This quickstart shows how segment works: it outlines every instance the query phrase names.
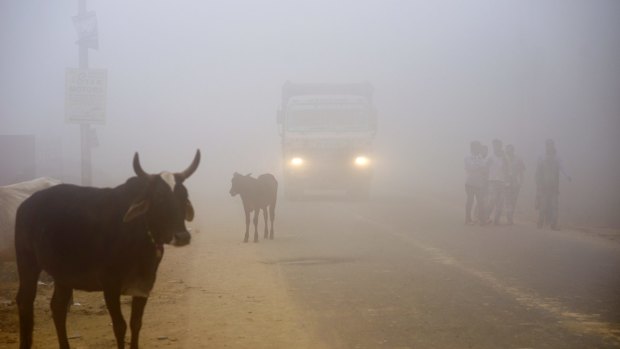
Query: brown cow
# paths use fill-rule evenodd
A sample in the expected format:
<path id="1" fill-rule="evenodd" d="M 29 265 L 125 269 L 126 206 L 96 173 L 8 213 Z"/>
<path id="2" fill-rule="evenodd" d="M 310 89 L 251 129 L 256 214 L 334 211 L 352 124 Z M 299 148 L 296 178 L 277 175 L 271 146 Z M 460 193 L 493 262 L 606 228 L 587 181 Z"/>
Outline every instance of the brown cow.
<path id="1" fill-rule="evenodd" d="M 244 242 L 248 242 L 249 236 L 250 213 L 254 210 L 254 217 L 253 221 L 255 229 L 254 238 L 254 242 L 258 242 L 258 233 L 257 229 L 259 212 L 262 208 L 265 222 L 264 238 L 274 239 L 274 227 L 275 209 L 277 198 L 277 194 L 278 182 L 272 174 L 261 174 L 258 178 L 254 178 L 249 174 L 244 176 L 235 172 L 232 179 L 232 184 L 229 195 L 234 196 L 238 194 L 241 196 L 245 213 L 246 228 Z M 271 222 L 271 230 L 268 229 L 268 214 L 267 209 L 269 209 L 269 214 Z"/>

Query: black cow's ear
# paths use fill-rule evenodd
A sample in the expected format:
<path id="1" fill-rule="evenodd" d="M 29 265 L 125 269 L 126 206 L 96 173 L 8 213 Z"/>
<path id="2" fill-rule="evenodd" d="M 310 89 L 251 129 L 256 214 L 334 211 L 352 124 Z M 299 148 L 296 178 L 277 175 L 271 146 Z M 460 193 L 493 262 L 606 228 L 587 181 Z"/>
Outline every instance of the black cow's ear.
<path id="1" fill-rule="evenodd" d="M 150 206 L 150 201 L 146 200 L 143 200 L 132 204 L 128 210 L 127 211 L 123 219 L 123 222 L 128 222 L 143 214 L 145 214 L 148 210 Z"/>
<path id="2" fill-rule="evenodd" d="M 194 216 L 194 211 L 193 206 L 189 200 L 187 200 L 186 207 L 185 216 L 185 220 L 189 221 L 190 222 L 193 220 Z"/>

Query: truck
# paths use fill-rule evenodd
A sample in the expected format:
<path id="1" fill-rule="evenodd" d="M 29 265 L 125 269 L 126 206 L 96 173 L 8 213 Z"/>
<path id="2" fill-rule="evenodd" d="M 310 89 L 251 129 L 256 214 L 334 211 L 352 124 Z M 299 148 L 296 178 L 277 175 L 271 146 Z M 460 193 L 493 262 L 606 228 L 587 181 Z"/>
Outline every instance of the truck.
<path id="1" fill-rule="evenodd" d="M 375 160 L 373 156 L 373 143 L 377 130 L 377 114 L 372 102 L 373 87 L 369 82 L 353 83 L 299 83 L 287 82 L 283 85 L 281 105 L 277 113 L 277 121 L 281 142 L 283 162 L 283 180 L 285 196 L 290 199 L 297 199 L 312 193 L 323 195 L 338 192 L 352 198 L 367 198 L 370 190 Z"/>

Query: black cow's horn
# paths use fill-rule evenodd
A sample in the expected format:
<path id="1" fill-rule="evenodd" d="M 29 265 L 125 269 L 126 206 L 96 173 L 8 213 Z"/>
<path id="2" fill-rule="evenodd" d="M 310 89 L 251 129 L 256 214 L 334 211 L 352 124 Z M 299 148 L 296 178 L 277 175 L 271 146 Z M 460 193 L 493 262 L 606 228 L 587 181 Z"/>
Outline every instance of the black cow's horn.
<path id="1" fill-rule="evenodd" d="M 176 174 L 179 178 L 182 182 L 183 181 L 191 176 L 196 170 L 199 164 L 201 155 L 199 149 L 197 149 L 195 156 L 191 164 L 187 169 L 182 172 Z"/>
<path id="2" fill-rule="evenodd" d="M 138 153 L 136 152 L 134 156 L 133 163 L 133 167 L 134 171 L 138 177 L 147 177 L 149 176 L 142 168 L 140 164 L 139 157 Z"/>

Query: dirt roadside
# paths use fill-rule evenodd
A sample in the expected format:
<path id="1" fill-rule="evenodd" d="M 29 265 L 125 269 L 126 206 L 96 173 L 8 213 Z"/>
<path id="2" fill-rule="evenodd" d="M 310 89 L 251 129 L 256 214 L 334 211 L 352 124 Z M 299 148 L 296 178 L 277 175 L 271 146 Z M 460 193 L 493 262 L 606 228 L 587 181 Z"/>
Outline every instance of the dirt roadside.
<path id="1" fill-rule="evenodd" d="M 290 298 L 286 284 L 279 274 L 278 266 L 262 263 L 260 244 L 241 243 L 241 235 L 224 226 L 211 226 L 194 229 L 192 245 L 181 248 L 167 247 L 158 275 L 158 280 L 147 305 L 141 336 L 141 347 L 150 348 L 328 348 L 318 340 L 311 319 L 305 318 Z M 79 304 L 72 307 L 68 320 L 68 333 L 73 348 L 111 348 L 115 346 L 111 323 L 101 293 L 75 292 L 74 297 Z M 18 337 L 17 310 L 13 300 L 17 287 L 14 275 L 9 275 L 13 266 L 5 263 L 0 286 L 0 347 L 17 347 Z M 53 290 L 52 286 L 40 285 L 35 305 L 35 348 L 57 348 L 56 337 L 49 309 L 49 302 Z M 130 298 L 123 298 L 123 313 L 127 320 L 130 312 Z"/>

